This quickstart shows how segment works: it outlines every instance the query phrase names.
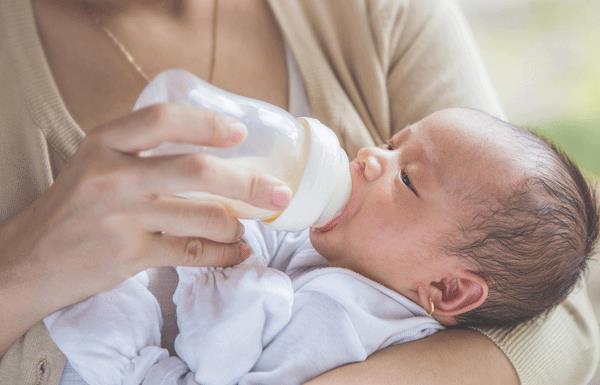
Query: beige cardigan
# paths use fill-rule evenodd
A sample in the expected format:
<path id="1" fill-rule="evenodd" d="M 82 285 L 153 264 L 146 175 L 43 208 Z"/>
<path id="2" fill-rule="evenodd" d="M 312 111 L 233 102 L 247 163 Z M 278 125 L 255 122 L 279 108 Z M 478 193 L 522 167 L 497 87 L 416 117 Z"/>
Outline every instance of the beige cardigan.
<path id="1" fill-rule="evenodd" d="M 335 130 L 350 155 L 363 146 L 381 142 L 393 132 L 435 110 L 449 106 L 469 106 L 502 115 L 463 19 L 450 2 L 429 0 L 366 0 L 270 0 L 270 4 L 302 74 L 313 115 Z M 59 168 L 75 151 L 84 134 L 68 113 L 53 81 L 36 32 L 30 0 L 1 0 L 0 8 L 0 222 L 25 208 L 50 186 Z M 583 285 L 548 318 L 510 330 L 483 330 L 510 358 L 524 385 L 579 384 L 589 378 L 598 360 L 598 327 Z M 0 362 L 0 384 L 58 385 L 64 363 L 64 357 L 50 339 L 43 325 L 39 323 L 12 346 Z"/>

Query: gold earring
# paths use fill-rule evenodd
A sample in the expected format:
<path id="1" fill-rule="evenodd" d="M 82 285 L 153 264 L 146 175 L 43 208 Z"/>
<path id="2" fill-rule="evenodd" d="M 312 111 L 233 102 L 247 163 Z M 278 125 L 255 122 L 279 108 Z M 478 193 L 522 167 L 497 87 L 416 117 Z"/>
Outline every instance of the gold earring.
<path id="1" fill-rule="evenodd" d="M 429 297 L 429 301 L 430 309 L 427 313 L 427 315 L 431 317 L 433 314 L 435 310 L 435 306 L 433 301 L 431 297 Z"/>

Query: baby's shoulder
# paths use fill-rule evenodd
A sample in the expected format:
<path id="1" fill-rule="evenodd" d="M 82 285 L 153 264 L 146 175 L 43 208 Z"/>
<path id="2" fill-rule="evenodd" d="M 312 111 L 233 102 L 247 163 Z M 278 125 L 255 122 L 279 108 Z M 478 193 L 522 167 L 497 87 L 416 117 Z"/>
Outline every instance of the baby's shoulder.
<path id="1" fill-rule="evenodd" d="M 315 267 L 294 272 L 291 276 L 295 299 L 294 316 L 318 313 L 321 317 L 311 317 L 320 320 L 325 313 L 329 319 L 337 319 L 340 326 L 342 322 L 349 322 L 355 332 L 363 342 L 372 347 L 366 350 L 371 352 L 384 345 L 409 341 L 427 336 L 443 328 L 436 320 L 428 316 L 425 310 L 404 296 L 368 278 L 348 269 L 333 267 Z M 302 319 L 311 319 L 310 316 Z"/>
<path id="2" fill-rule="evenodd" d="M 309 266 L 292 271 L 289 275 L 292 281 L 294 292 L 299 293 L 310 291 L 323 293 L 339 302 L 354 306 L 372 307 L 371 303 L 381 303 L 400 308 L 413 315 L 425 315 L 424 310 L 419 306 L 401 294 L 389 288 L 354 271 L 348 269 L 323 265 Z"/>

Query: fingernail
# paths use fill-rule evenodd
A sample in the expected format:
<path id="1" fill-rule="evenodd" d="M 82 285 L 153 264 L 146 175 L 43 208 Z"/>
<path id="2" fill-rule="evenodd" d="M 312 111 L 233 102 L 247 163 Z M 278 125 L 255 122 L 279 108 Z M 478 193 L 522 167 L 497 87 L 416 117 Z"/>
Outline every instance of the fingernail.
<path id="1" fill-rule="evenodd" d="M 240 246 L 240 256 L 242 260 L 244 260 L 248 258 L 251 254 L 251 250 L 249 246 L 246 243 L 242 242 Z"/>
<path id="2" fill-rule="evenodd" d="M 282 185 L 273 188 L 271 200 L 272 204 L 279 208 L 286 208 L 289 203 L 291 199 L 292 193 L 291 189 L 289 187 Z"/>
<path id="3" fill-rule="evenodd" d="M 228 125 L 230 132 L 229 136 L 229 140 L 236 143 L 242 141 L 246 135 L 247 129 L 245 125 L 241 122 L 237 121 Z"/>

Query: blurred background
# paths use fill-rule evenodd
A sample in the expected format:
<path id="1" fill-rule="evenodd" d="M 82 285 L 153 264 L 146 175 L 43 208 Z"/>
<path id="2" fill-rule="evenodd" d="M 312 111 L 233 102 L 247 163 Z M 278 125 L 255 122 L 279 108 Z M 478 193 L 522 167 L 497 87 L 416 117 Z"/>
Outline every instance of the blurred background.
<path id="1" fill-rule="evenodd" d="M 600 0 L 495 0 L 491 1 L 473 0 L 457 0 L 472 28 L 491 78 L 503 106 L 511 122 L 534 129 L 556 142 L 584 171 L 589 178 L 600 182 Z M 597 315 L 600 320 L 600 249 L 588 271 L 589 290 Z M 600 369 L 590 384 L 600 385 Z"/>
<path id="2" fill-rule="evenodd" d="M 458 0 L 474 32 L 490 75 L 509 118 L 512 122 L 536 129 L 557 142 L 590 175 L 600 178 L 600 0 L 496 0 L 492 1 L 470 0 Z"/>

